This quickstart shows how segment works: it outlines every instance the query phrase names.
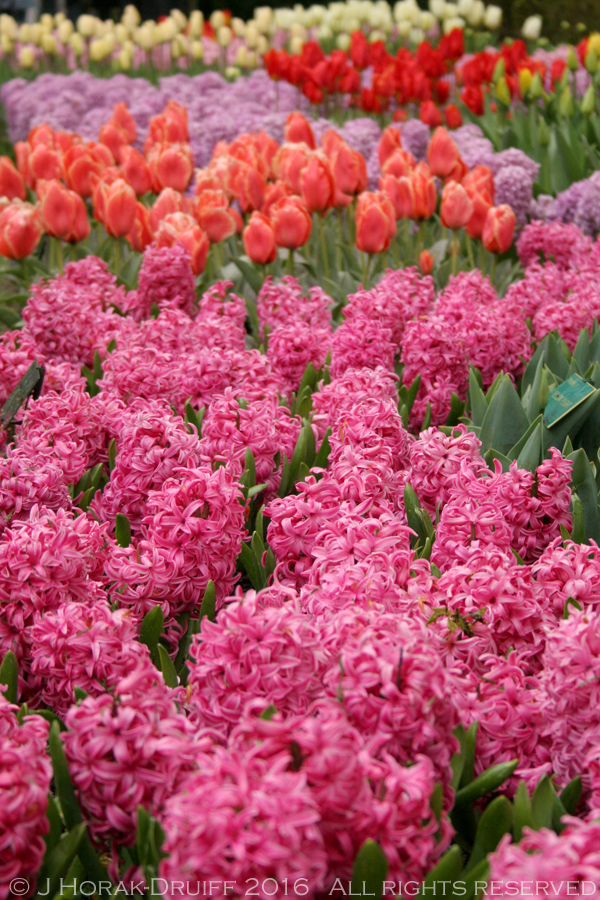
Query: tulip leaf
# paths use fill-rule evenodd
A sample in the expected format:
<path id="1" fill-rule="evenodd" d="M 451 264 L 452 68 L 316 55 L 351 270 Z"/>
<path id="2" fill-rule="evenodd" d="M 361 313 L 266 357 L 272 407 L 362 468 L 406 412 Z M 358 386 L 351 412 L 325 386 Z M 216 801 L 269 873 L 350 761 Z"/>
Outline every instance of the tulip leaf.
<path id="1" fill-rule="evenodd" d="M 262 276 L 256 268 L 248 261 L 248 262 L 240 258 L 233 258 L 232 261 L 238 269 L 248 284 L 257 296 L 264 282 Z"/>
<path id="2" fill-rule="evenodd" d="M 45 368 L 34 361 L 25 373 L 2 407 L 0 418 L 2 425 L 6 426 L 11 422 L 21 406 L 27 400 L 30 395 L 36 400 L 40 395 L 45 372 Z"/>
<path id="3" fill-rule="evenodd" d="M 528 429 L 529 422 L 518 395 L 510 378 L 506 374 L 498 387 L 490 402 L 481 427 L 480 438 L 482 445 L 482 452 L 492 449 L 506 455 Z"/>
<path id="4" fill-rule="evenodd" d="M 494 470 L 494 461 L 499 460 L 502 466 L 502 471 L 507 472 L 509 471 L 511 460 L 503 454 L 494 449 L 490 449 L 483 456 L 484 460 L 490 469 Z"/>
<path id="5" fill-rule="evenodd" d="M 485 809 L 478 824 L 474 845 L 465 871 L 470 871 L 479 863 L 486 858 L 487 854 L 495 850 L 502 837 L 512 829 L 513 821 L 512 803 L 503 795 L 493 800 Z"/>
<path id="6" fill-rule="evenodd" d="M 3 696 L 8 702 L 13 704 L 17 703 L 18 693 L 18 663 L 14 652 L 9 650 L 5 655 L 0 666 L 0 684 L 7 686 Z"/>
<path id="7" fill-rule="evenodd" d="M 534 472 L 540 464 L 542 460 L 542 448 L 543 428 L 540 416 L 540 420 L 517 457 L 517 464 L 518 468 L 527 470 L 530 472 Z"/>
<path id="8" fill-rule="evenodd" d="M 465 401 L 462 401 L 458 395 L 453 391 L 451 398 L 451 409 L 445 424 L 448 426 L 453 426 L 458 424 L 460 418 L 463 414 L 465 407 Z"/>
<path id="9" fill-rule="evenodd" d="M 548 398 L 546 395 L 547 383 L 545 389 L 543 385 L 545 360 L 540 357 L 533 381 L 530 387 L 530 393 L 526 409 L 529 420 L 532 422 L 542 413 L 547 403 Z M 522 387 L 523 392 L 526 390 Z"/>
<path id="10" fill-rule="evenodd" d="M 468 872 L 463 872 L 463 878 L 458 883 L 456 892 L 448 895 L 449 900 L 476 900 L 485 889 L 489 872 L 489 864 L 486 857 Z"/>
<path id="11" fill-rule="evenodd" d="M 531 423 L 526 431 L 515 445 L 511 448 L 507 454 L 508 459 L 512 461 L 516 460 L 525 447 L 527 443 L 536 430 L 542 423 L 542 416 L 540 413 L 535 420 L 531 422 Z"/>
<path id="12" fill-rule="evenodd" d="M 352 871 L 352 883 L 358 885 L 364 896 L 368 896 L 375 900 L 380 900 L 383 894 L 384 884 L 388 870 L 388 864 L 387 859 L 380 845 L 375 840 L 367 839 L 362 845 L 356 856 Z"/>
<path id="13" fill-rule="evenodd" d="M 474 425 L 481 426 L 488 408 L 488 403 L 475 374 L 473 367 L 470 367 L 468 396 L 471 414 L 471 419 Z"/>
<path id="14" fill-rule="evenodd" d="M 62 823 L 59 810 L 55 799 L 52 794 L 48 794 L 48 803 L 46 813 L 49 825 L 48 831 L 44 838 L 46 846 L 46 856 L 49 855 L 60 840 L 62 829 Z"/>
<path id="15" fill-rule="evenodd" d="M 144 617 L 141 624 L 139 640 L 149 648 L 153 662 L 158 666 L 159 660 L 157 653 L 158 643 L 164 627 L 164 615 L 161 607 L 157 605 L 150 610 Z"/>

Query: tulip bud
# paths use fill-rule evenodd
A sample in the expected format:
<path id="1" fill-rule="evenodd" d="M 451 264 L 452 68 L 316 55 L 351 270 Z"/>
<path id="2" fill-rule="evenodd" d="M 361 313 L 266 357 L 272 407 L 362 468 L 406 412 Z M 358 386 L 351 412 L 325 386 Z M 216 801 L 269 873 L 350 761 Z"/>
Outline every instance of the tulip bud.
<path id="1" fill-rule="evenodd" d="M 80 57 L 83 53 L 84 49 L 84 42 L 82 36 L 78 32 L 74 32 L 69 39 L 69 43 L 71 48 L 73 52 L 76 57 Z"/>
<path id="2" fill-rule="evenodd" d="M 576 52 L 572 46 L 569 49 L 567 59 L 567 65 L 570 70 L 574 72 L 578 70 L 579 66 L 579 60 Z"/>
<path id="3" fill-rule="evenodd" d="M 191 44 L 191 54 L 194 60 L 199 61 L 203 59 L 203 43 L 199 40 L 194 40 Z"/>
<path id="4" fill-rule="evenodd" d="M 492 83 L 496 84 L 500 79 L 505 77 L 505 62 L 503 57 L 499 57 L 495 65 L 492 76 Z"/>
<path id="5" fill-rule="evenodd" d="M 419 267 L 421 271 L 424 276 L 430 275 L 433 269 L 435 261 L 429 250 L 425 249 L 419 254 Z"/>
<path id="6" fill-rule="evenodd" d="M 565 68 L 559 80 L 558 85 L 561 88 L 566 88 L 570 86 L 569 69 Z"/>
<path id="7" fill-rule="evenodd" d="M 595 107 L 595 93 L 593 85 L 590 84 L 587 89 L 585 93 L 580 107 L 581 111 L 584 115 L 589 115 L 594 111 Z"/>
<path id="8" fill-rule="evenodd" d="M 43 227 L 49 235 L 71 243 L 83 240 L 90 235 L 90 227 L 86 207 L 81 197 L 73 191 L 69 190 L 56 180 L 45 182 L 40 182 L 38 188 L 40 195 L 40 212 Z"/>
<path id="9" fill-rule="evenodd" d="M 518 77 L 519 81 L 519 89 L 522 97 L 525 98 L 529 91 L 533 81 L 533 75 L 530 69 L 525 68 L 520 70 Z"/>
<path id="10" fill-rule="evenodd" d="M 306 208 L 299 197 L 284 197 L 272 206 L 271 215 L 277 246 L 289 249 L 296 249 L 305 244 L 309 237 L 312 229 L 312 220 Z"/>
<path id="11" fill-rule="evenodd" d="M 540 73 L 537 70 L 533 76 L 529 92 L 529 96 L 533 99 L 540 99 L 545 95 L 544 90 L 543 84 Z"/>
<path id="12" fill-rule="evenodd" d="M 551 136 L 549 127 L 543 117 L 540 117 L 538 121 L 538 139 L 540 146 L 545 147 L 549 145 Z"/>
<path id="13" fill-rule="evenodd" d="M 184 213 L 172 213 L 162 220 L 157 231 L 156 240 L 159 247 L 171 247 L 178 242 L 188 251 L 194 274 L 199 274 L 204 270 L 210 246 L 207 236 L 191 216 Z"/>
<path id="14" fill-rule="evenodd" d="M 102 220 L 108 234 L 114 237 L 123 237 L 130 233 L 134 226 L 137 210 L 137 203 L 135 191 L 124 179 L 120 178 L 105 188 L 103 219 Z"/>
<path id="15" fill-rule="evenodd" d="M 598 69 L 598 57 L 596 51 L 592 48 L 590 48 L 587 53 L 585 57 L 585 67 L 587 71 L 591 74 L 595 74 Z"/>
<path id="16" fill-rule="evenodd" d="M 512 243 L 516 224 L 516 218 L 514 213 L 510 206 L 506 205 L 502 205 L 490 209 L 487 215 L 482 236 L 482 241 L 485 248 L 489 251 L 495 253 L 504 253 L 509 249 Z"/>
<path id="17" fill-rule="evenodd" d="M 203 13 L 199 10 L 194 10 L 190 13 L 189 22 L 189 33 L 192 38 L 198 38 L 202 35 L 204 24 L 204 20 Z"/>
<path id="18" fill-rule="evenodd" d="M 366 191 L 359 195 L 356 211 L 356 245 L 359 250 L 371 254 L 381 253 L 387 250 L 396 231 L 395 210 L 385 192 L 370 193 Z"/>
<path id="19" fill-rule="evenodd" d="M 574 104 L 571 91 L 569 87 L 566 87 L 561 94 L 559 104 L 559 111 L 561 116 L 569 117 L 573 115 L 574 111 Z"/>
<path id="20" fill-rule="evenodd" d="M 220 47 L 227 48 L 231 43 L 233 38 L 233 34 L 231 30 L 228 26 L 224 25 L 218 29 L 216 37 L 217 37 L 217 41 Z"/>
<path id="21" fill-rule="evenodd" d="M 511 98 L 510 90 L 506 80 L 503 76 L 498 82 L 495 87 L 494 92 L 495 97 L 506 107 L 510 106 Z"/>
<path id="22" fill-rule="evenodd" d="M 276 257 L 277 249 L 273 227 L 269 218 L 256 210 L 251 216 L 250 220 L 242 234 L 245 251 L 251 261 L 263 265 L 272 262 Z"/>
<path id="23" fill-rule="evenodd" d="M 0 209 L 0 255 L 12 259 L 22 259 L 32 254 L 37 247 L 43 231 L 40 220 L 39 210 L 31 204 L 16 200 Z"/>
<path id="24" fill-rule="evenodd" d="M 25 184 L 22 174 L 17 170 L 9 157 L 0 156 L 0 196 L 10 200 L 17 199 L 24 201 L 27 195 Z"/>

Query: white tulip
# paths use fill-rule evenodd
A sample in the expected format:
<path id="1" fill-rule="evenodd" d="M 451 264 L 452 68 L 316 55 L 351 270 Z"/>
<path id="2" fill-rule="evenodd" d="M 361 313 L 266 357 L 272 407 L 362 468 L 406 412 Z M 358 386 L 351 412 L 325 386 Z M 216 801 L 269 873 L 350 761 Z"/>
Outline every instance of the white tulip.
<path id="1" fill-rule="evenodd" d="M 455 29 L 464 29 L 465 25 L 465 20 L 460 17 L 456 16 L 445 20 L 443 27 L 444 34 L 449 34 Z"/>
<path id="2" fill-rule="evenodd" d="M 475 28 L 479 27 L 483 21 L 485 13 L 485 8 L 483 0 L 474 0 L 474 2 L 471 11 L 467 17 L 468 24 L 472 27 Z"/>
<path id="3" fill-rule="evenodd" d="M 246 23 L 242 19 L 238 17 L 234 17 L 231 21 L 230 26 L 236 37 L 241 38 L 245 37 L 246 29 Z"/>
<path id="4" fill-rule="evenodd" d="M 261 34 L 259 36 L 256 48 L 256 52 L 261 56 L 267 52 L 269 48 L 269 42 L 266 36 Z"/>
<path id="5" fill-rule="evenodd" d="M 43 29 L 47 31 L 52 31 L 54 27 L 54 16 L 48 13 L 45 13 L 41 15 L 39 22 Z"/>
<path id="6" fill-rule="evenodd" d="M 204 16 L 200 10 L 195 10 L 191 12 L 189 20 L 189 33 L 192 38 L 197 38 L 202 35 L 204 24 Z"/>
<path id="7" fill-rule="evenodd" d="M 82 14 L 77 20 L 77 31 L 84 37 L 88 38 L 95 34 L 97 29 L 97 21 L 95 17 L 87 14 Z"/>
<path id="8" fill-rule="evenodd" d="M 216 33 L 219 28 L 226 25 L 226 18 L 222 10 L 216 10 L 211 14 L 210 19 L 210 24 Z"/>
<path id="9" fill-rule="evenodd" d="M 3 55 L 7 55 L 12 53 L 14 49 L 14 44 L 12 40 L 7 33 L 0 33 L 0 49 Z"/>
<path id="10" fill-rule="evenodd" d="M 339 33 L 336 39 L 336 44 L 339 50 L 347 51 L 350 47 L 351 41 L 350 35 L 343 33 Z"/>
<path id="11" fill-rule="evenodd" d="M 444 16 L 445 19 L 451 19 L 455 18 L 459 16 L 458 5 L 454 3 L 448 3 L 448 1 L 445 5 Z"/>
<path id="12" fill-rule="evenodd" d="M 292 38 L 300 38 L 304 42 L 307 36 L 306 34 L 306 30 L 303 25 L 298 22 L 295 22 L 290 29 L 290 34 Z"/>
<path id="13" fill-rule="evenodd" d="M 458 0 L 457 7 L 458 14 L 462 17 L 467 18 L 472 10 L 474 2 L 474 0 Z"/>
<path id="14" fill-rule="evenodd" d="M 406 20 L 405 21 L 399 22 L 397 26 L 398 33 L 401 38 L 405 39 L 409 37 L 411 30 L 411 25 L 410 21 Z"/>
<path id="15" fill-rule="evenodd" d="M 235 66 L 229 66 L 225 68 L 225 77 L 232 79 L 232 80 L 237 78 L 242 74 L 239 68 Z"/>
<path id="16" fill-rule="evenodd" d="M 419 26 L 424 32 L 428 32 L 436 26 L 436 18 L 431 12 L 427 11 L 422 11 L 417 21 Z"/>
<path id="17" fill-rule="evenodd" d="M 19 63 L 21 67 L 26 68 L 33 68 L 35 61 L 35 57 L 32 48 L 28 46 L 25 46 L 20 49 L 19 54 Z"/>
<path id="18" fill-rule="evenodd" d="M 179 32 L 182 32 L 187 27 L 188 21 L 186 16 L 181 10 L 177 9 L 172 9 L 170 12 L 170 17 L 175 23 Z"/>
<path id="19" fill-rule="evenodd" d="M 290 48 L 290 52 L 295 55 L 300 54 L 302 50 L 304 43 L 304 39 L 298 36 L 293 36 L 291 39 L 289 44 Z"/>
<path id="20" fill-rule="evenodd" d="M 203 45 L 201 40 L 192 40 L 191 49 L 191 54 L 194 60 L 198 61 L 203 59 Z"/>
<path id="21" fill-rule="evenodd" d="M 74 32 L 71 36 L 69 40 L 69 44 L 75 56 L 78 57 L 82 55 L 84 50 L 84 42 L 82 37 L 79 32 Z"/>
<path id="22" fill-rule="evenodd" d="M 331 29 L 327 25 L 323 25 L 318 28 L 317 33 L 317 37 L 319 41 L 323 42 L 330 41 L 333 37 L 333 33 Z"/>
<path id="23" fill-rule="evenodd" d="M 523 25 L 521 31 L 522 35 L 526 40 L 535 41 L 540 37 L 542 26 L 542 17 L 538 15 L 528 16 Z"/>
<path id="24" fill-rule="evenodd" d="M 274 10 L 275 23 L 276 27 L 286 31 L 288 30 L 295 19 L 295 15 L 292 9 L 286 8 L 280 8 Z"/>
<path id="25" fill-rule="evenodd" d="M 409 37 L 410 43 L 415 46 L 417 46 L 425 39 L 425 34 L 422 29 L 417 28 L 413 28 L 410 30 Z"/>
<path id="26" fill-rule="evenodd" d="M 141 16 L 134 4 L 128 4 L 125 8 L 121 20 L 122 23 L 131 30 L 133 30 L 141 24 Z"/>
<path id="27" fill-rule="evenodd" d="M 31 39 L 31 25 L 27 23 L 23 23 L 18 30 L 18 39 L 20 43 L 25 44 L 29 43 Z"/>
<path id="28" fill-rule="evenodd" d="M 369 34 L 368 38 L 369 42 L 374 43 L 378 41 L 385 41 L 385 33 L 376 29 Z"/>
<path id="29" fill-rule="evenodd" d="M 257 7 L 254 11 L 254 19 L 260 32 L 264 34 L 270 33 L 273 22 L 273 10 L 267 6 Z"/>
<path id="30" fill-rule="evenodd" d="M 227 48 L 231 43 L 233 38 L 233 34 L 231 30 L 228 26 L 224 25 L 219 28 L 216 35 L 217 41 L 220 47 Z"/>
<path id="31" fill-rule="evenodd" d="M 7 14 L 2 14 L 0 17 L 0 31 L 8 36 L 12 40 L 16 39 L 18 32 L 18 26 L 15 19 L 11 16 Z"/>
<path id="32" fill-rule="evenodd" d="M 436 19 L 440 20 L 445 17 L 445 10 L 446 4 L 445 0 L 429 0 L 429 7 L 430 11 Z"/>
<path id="33" fill-rule="evenodd" d="M 503 12 L 501 8 L 495 5 L 490 5 L 485 9 L 484 20 L 484 25 L 486 29 L 493 30 L 499 29 L 502 23 Z"/>
<path id="34" fill-rule="evenodd" d="M 126 48 L 122 48 L 119 54 L 117 59 L 119 66 L 122 71 L 127 71 L 131 68 L 132 62 L 132 55 Z"/>

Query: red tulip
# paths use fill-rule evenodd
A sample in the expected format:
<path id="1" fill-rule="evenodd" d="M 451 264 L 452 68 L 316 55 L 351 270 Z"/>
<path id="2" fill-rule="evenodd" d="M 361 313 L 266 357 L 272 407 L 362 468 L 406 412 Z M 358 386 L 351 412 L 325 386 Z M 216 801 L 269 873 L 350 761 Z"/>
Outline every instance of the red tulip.
<path id="1" fill-rule="evenodd" d="M 449 129 L 456 129 L 462 126 L 463 120 L 461 112 L 455 104 L 448 104 L 445 108 L 444 113 L 446 124 Z"/>
<path id="2" fill-rule="evenodd" d="M 359 196 L 356 211 L 356 245 L 359 250 L 372 254 L 384 252 L 390 246 L 391 238 L 396 234 L 396 225 L 394 208 L 384 192 L 380 191 L 375 193 L 364 192 Z"/>
<path id="3" fill-rule="evenodd" d="M 385 161 L 381 168 L 383 175 L 393 175 L 397 178 L 408 176 L 415 165 L 415 160 L 411 154 L 400 149 L 394 151 Z"/>
<path id="4" fill-rule="evenodd" d="M 170 247 L 179 242 L 189 252 L 192 268 L 195 274 L 199 274 L 204 270 L 210 245 L 207 237 L 201 228 L 191 216 L 184 213 L 177 212 L 169 215 L 161 221 L 156 237 L 158 247 Z"/>
<path id="5" fill-rule="evenodd" d="M 189 143 L 188 117 L 186 108 L 171 100 L 160 115 L 153 117 L 150 121 L 148 135 L 144 144 L 143 152 L 146 157 L 150 149 L 156 144 Z"/>
<path id="6" fill-rule="evenodd" d="M 149 220 L 150 227 L 153 233 L 156 233 L 161 222 L 166 216 L 176 212 L 185 212 L 187 207 L 186 198 L 180 193 L 171 188 L 165 188 L 159 195 L 155 201 L 150 211 Z"/>
<path id="7" fill-rule="evenodd" d="M 102 126 L 99 136 L 99 142 L 108 147 L 116 161 L 120 161 L 122 148 L 129 146 L 129 138 L 127 132 L 116 122 L 110 120 Z"/>
<path id="8" fill-rule="evenodd" d="M 465 226 L 469 221 L 473 213 L 474 209 L 473 203 L 466 191 L 459 183 L 452 181 L 445 186 L 442 192 L 441 201 L 440 217 L 443 225 L 453 230 L 457 230 Z"/>
<path id="9" fill-rule="evenodd" d="M 237 199 L 242 210 L 245 213 L 261 209 L 263 204 L 266 191 L 266 181 L 258 172 L 249 165 L 233 158 L 229 158 L 227 170 L 227 185 L 231 195 Z"/>
<path id="10" fill-rule="evenodd" d="M 310 213 L 325 211 L 333 205 L 335 197 L 335 189 L 334 180 L 327 159 L 320 157 L 316 152 L 310 159 L 307 166 L 302 170 L 300 179 L 302 200 Z"/>
<path id="11" fill-rule="evenodd" d="M 353 196 L 360 193 L 368 187 L 368 178 L 365 159 L 362 154 L 352 148 L 343 141 L 330 158 L 330 166 L 334 178 L 335 190 L 335 206 L 347 206 L 351 201 Z"/>
<path id="12" fill-rule="evenodd" d="M 305 143 L 310 149 L 314 150 L 316 146 L 315 138 L 312 128 L 306 118 L 300 112 L 292 112 L 288 117 L 285 128 L 285 141 L 289 143 Z"/>
<path id="13" fill-rule="evenodd" d="M 311 151 L 305 144 L 284 144 L 280 149 L 275 160 L 274 165 L 277 176 L 288 184 L 294 194 L 301 195 L 301 172 L 307 166 L 311 156 Z"/>
<path id="14" fill-rule="evenodd" d="M 200 196 L 204 190 L 225 190 L 225 181 L 221 169 L 217 169 L 211 166 L 206 169 L 198 169 L 196 173 L 196 178 L 194 191 L 196 195 Z"/>
<path id="15" fill-rule="evenodd" d="M 137 212 L 137 202 L 134 190 L 124 179 L 118 179 L 106 188 L 103 223 L 108 233 L 114 237 L 123 237 L 130 233 L 134 226 Z"/>
<path id="16" fill-rule="evenodd" d="M 435 182 L 430 169 L 425 163 L 421 162 L 417 164 L 410 177 L 413 194 L 413 213 L 410 217 L 418 220 L 430 218 L 435 211 L 437 203 L 437 192 Z"/>
<path id="17" fill-rule="evenodd" d="M 419 258 L 419 267 L 421 271 L 424 276 L 430 275 L 433 269 L 434 265 L 434 259 L 429 250 L 425 249 L 420 252 Z"/>
<path id="18" fill-rule="evenodd" d="M 85 198 L 92 195 L 94 185 L 108 166 L 100 154 L 92 152 L 89 146 L 82 144 L 71 148 L 64 156 L 64 163 L 67 185 L 72 190 Z M 108 148 L 104 148 L 111 160 L 111 165 L 115 162 Z"/>
<path id="19" fill-rule="evenodd" d="M 350 55 L 352 62 L 356 69 L 362 70 L 368 67 L 370 63 L 370 55 L 371 47 L 366 37 L 362 31 L 357 30 L 353 32 L 351 36 Z"/>
<path id="20" fill-rule="evenodd" d="M 378 147 L 378 159 L 382 170 L 387 160 L 398 150 L 402 150 L 401 137 L 400 129 L 389 126 L 383 131 Z"/>
<path id="21" fill-rule="evenodd" d="M 63 179 L 65 175 L 62 159 L 62 153 L 54 150 L 43 144 L 39 144 L 30 151 L 27 162 L 29 177 L 25 176 L 25 180 L 30 188 L 35 189 L 38 181 L 43 180 Z"/>
<path id="22" fill-rule="evenodd" d="M 106 203 L 108 190 L 110 186 L 121 179 L 121 173 L 115 166 L 104 170 L 100 177 L 95 176 L 91 176 L 93 212 L 94 218 L 99 222 L 104 223 L 106 216 Z"/>
<path id="23" fill-rule="evenodd" d="M 432 100 L 426 100 L 421 102 L 420 107 L 420 120 L 431 127 L 436 127 L 441 126 L 442 120 L 442 116 L 438 107 L 434 104 Z"/>
<path id="24" fill-rule="evenodd" d="M 121 169 L 124 178 L 133 189 L 137 196 L 142 196 L 150 191 L 152 184 L 152 178 L 148 164 L 140 152 L 131 146 L 127 146 L 121 149 Z"/>
<path id="25" fill-rule="evenodd" d="M 495 192 L 493 173 L 487 166 L 481 165 L 477 165 L 463 178 L 462 183 L 467 192 L 474 191 L 481 193 L 486 193 L 489 197 L 492 204 L 494 200 Z"/>
<path id="26" fill-rule="evenodd" d="M 230 237 L 236 233 L 236 221 L 224 191 L 205 191 L 201 196 L 197 197 L 193 203 L 193 212 L 197 222 L 206 234 L 211 243 L 217 243 Z"/>
<path id="27" fill-rule="evenodd" d="M 131 114 L 125 102 L 120 102 L 114 106 L 111 120 L 117 124 L 126 133 L 129 143 L 135 142 L 137 138 L 137 126 L 135 120 Z"/>
<path id="28" fill-rule="evenodd" d="M 271 209 L 271 218 L 275 235 L 276 244 L 280 247 L 291 249 L 296 249 L 305 244 L 310 236 L 312 225 L 311 216 L 299 197 L 292 196 L 283 198 L 273 205 Z"/>
<path id="29" fill-rule="evenodd" d="M 254 211 L 251 216 L 250 220 L 243 232 L 243 241 L 246 254 L 253 262 L 264 265 L 273 261 L 277 253 L 277 248 L 274 229 L 269 218 L 260 212 Z"/>
<path id="30" fill-rule="evenodd" d="M 177 144 L 156 144 L 147 155 L 147 160 L 152 180 L 152 190 L 158 194 L 165 188 L 169 187 L 181 192 L 185 191 L 191 180 L 193 173 L 193 158 L 191 146 L 185 143 Z"/>
<path id="31" fill-rule="evenodd" d="M 284 197 L 292 196 L 292 192 L 291 189 L 287 183 L 281 180 L 274 181 L 276 182 L 268 184 L 265 193 L 265 195 L 261 211 L 264 215 L 269 216 L 272 206 Z"/>
<path id="32" fill-rule="evenodd" d="M 31 204 L 15 200 L 0 209 L 0 255 L 12 259 L 21 259 L 32 254 L 36 248 L 43 232 L 40 220 L 39 209 Z"/>
<path id="33" fill-rule="evenodd" d="M 17 170 L 9 157 L 0 156 L 0 197 L 5 197 L 11 200 L 16 199 L 25 200 L 27 196 L 26 186 L 22 174 Z"/>
<path id="34" fill-rule="evenodd" d="M 139 252 L 143 252 L 153 239 L 153 234 L 150 228 L 149 217 L 149 209 L 137 200 L 136 205 L 136 215 L 134 223 L 130 233 L 126 236 L 133 250 Z"/>
<path id="35" fill-rule="evenodd" d="M 87 238 L 91 232 L 86 207 L 81 197 L 73 191 L 69 190 L 60 182 L 56 180 L 38 182 L 37 188 L 40 199 L 40 207 L 41 221 L 44 229 L 49 235 L 71 243 L 79 242 Z"/>
<path id="36" fill-rule="evenodd" d="M 430 141 L 427 152 L 427 161 L 433 174 L 442 178 L 449 176 L 460 157 L 460 153 L 456 144 L 449 135 L 445 128 L 437 127 Z"/>
<path id="37" fill-rule="evenodd" d="M 516 218 L 514 213 L 510 206 L 504 204 L 497 207 L 492 207 L 488 212 L 482 234 L 482 239 L 484 247 L 489 251 L 496 253 L 505 253 L 510 247 L 513 240 L 516 222 Z"/>
<path id="38" fill-rule="evenodd" d="M 481 192 L 471 189 L 466 190 L 473 204 L 473 212 L 466 227 L 467 232 L 471 238 L 479 239 L 482 235 L 487 215 L 492 206 L 492 202 L 486 191 Z"/>

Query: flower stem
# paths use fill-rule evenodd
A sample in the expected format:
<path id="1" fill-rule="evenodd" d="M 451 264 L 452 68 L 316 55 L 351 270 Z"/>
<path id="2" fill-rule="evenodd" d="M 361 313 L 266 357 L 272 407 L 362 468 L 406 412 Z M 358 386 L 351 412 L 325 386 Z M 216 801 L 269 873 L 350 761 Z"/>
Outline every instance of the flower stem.
<path id="1" fill-rule="evenodd" d="M 473 251 L 471 239 L 468 233 L 466 235 L 467 248 L 469 259 L 470 264 L 472 269 L 476 268 Z"/>
<path id="2" fill-rule="evenodd" d="M 292 248 L 289 248 L 288 254 L 287 265 L 287 275 L 293 275 L 293 270 L 294 252 Z"/>
<path id="3" fill-rule="evenodd" d="M 364 256 L 363 273 L 363 287 L 366 291 L 368 284 L 368 277 L 370 265 L 371 258 L 369 254 L 365 252 Z"/>
<path id="4" fill-rule="evenodd" d="M 323 224 L 323 216 L 317 212 L 319 230 L 324 269 L 325 278 L 329 279 L 329 266 L 327 246 Z"/>
<path id="5" fill-rule="evenodd" d="M 451 267 L 452 275 L 456 275 L 457 269 L 458 240 L 457 233 L 456 231 L 453 232 L 452 253 L 452 265 Z"/>

